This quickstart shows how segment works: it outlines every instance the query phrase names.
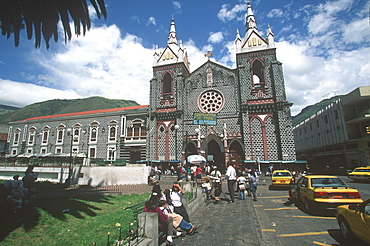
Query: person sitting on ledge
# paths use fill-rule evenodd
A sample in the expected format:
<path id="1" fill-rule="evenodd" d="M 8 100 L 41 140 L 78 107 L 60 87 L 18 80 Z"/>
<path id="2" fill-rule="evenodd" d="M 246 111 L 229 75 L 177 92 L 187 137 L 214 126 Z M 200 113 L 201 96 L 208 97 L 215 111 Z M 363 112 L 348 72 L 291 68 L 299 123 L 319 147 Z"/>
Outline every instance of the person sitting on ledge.
<path id="1" fill-rule="evenodd" d="M 161 197 L 156 194 L 151 196 L 149 200 L 146 202 L 144 207 L 143 212 L 153 212 L 158 214 L 158 218 L 160 227 L 160 230 L 166 233 L 166 245 L 168 245 L 172 246 L 176 245 L 173 241 L 173 236 L 177 237 L 180 236 L 185 236 L 185 234 L 178 231 L 174 228 L 173 223 L 173 218 L 165 214 L 162 209 L 158 206 L 159 204 L 160 198 Z"/>

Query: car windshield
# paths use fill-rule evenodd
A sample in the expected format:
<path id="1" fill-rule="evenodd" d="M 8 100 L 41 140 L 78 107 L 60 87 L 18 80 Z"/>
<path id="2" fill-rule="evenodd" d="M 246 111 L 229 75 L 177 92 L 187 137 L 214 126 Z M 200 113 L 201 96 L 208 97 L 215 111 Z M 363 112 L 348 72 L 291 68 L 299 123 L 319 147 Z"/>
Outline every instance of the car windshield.
<path id="1" fill-rule="evenodd" d="M 370 169 L 355 169 L 354 172 L 370 172 Z"/>
<path id="2" fill-rule="evenodd" d="M 347 187 L 347 186 L 343 181 L 338 178 L 312 178 L 311 181 L 312 187 Z"/>
<path id="3" fill-rule="evenodd" d="M 275 172 L 273 175 L 274 177 L 281 176 L 287 177 L 291 177 L 291 174 L 287 172 Z"/>

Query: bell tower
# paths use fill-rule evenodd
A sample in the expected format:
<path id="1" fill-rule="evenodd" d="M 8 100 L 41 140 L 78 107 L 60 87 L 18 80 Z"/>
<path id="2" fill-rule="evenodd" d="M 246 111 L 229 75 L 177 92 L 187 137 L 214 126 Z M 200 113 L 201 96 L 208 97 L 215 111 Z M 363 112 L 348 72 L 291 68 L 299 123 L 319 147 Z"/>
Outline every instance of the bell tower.
<path id="1" fill-rule="evenodd" d="M 175 26 L 174 18 L 172 18 L 166 47 L 161 51 L 156 47 L 153 57 L 153 76 L 150 82 L 150 107 L 148 131 L 148 158 L 152 160 L 161 160 L 166 161 L 175 160 L 179 158 L 176 154 L 174 146 L 176 146 L 176 132 L 174 126 L 182 120 L 183 111 L 181 107 L 183 99 L 183 78 L 189 75 L 189 64 L 186 50 L 182 44 L 182 40 L 178 41 Z"/>
<path id="2" fill-rule="evenodd" d="M 246 21 L 246 33 L 242 39 L 237 29 L 235 42 L 236 48 L 236 52 L 237 70 L 239 70 L 239 75 L 241 106 L 244 134 L 244 144 L 247 158 L 260 161 L 267 160 L 290 160 L 292 161 L 296 159 L 290 108 L 293 105 L 286 100 L 285 87 L 283 74 L 282 63 L 277 60 L 274 37 L 269 24 L 266 38 L 262 37 L 258 30 L 256 20 L 250 2 L 248 2 Z"/>

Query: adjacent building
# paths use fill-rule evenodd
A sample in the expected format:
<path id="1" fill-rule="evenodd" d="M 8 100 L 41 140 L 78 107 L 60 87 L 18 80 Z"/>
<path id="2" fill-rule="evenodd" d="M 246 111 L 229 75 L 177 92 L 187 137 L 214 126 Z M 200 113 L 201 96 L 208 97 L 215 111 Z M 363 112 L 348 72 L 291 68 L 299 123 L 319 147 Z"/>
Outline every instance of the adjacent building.
<path id="1" fill-rule="evenodd" d="M 345 95 L 337 98 L 330 104 L 298 124 L 294 128 L 294 136 L 298 159 L 306 159 L 311 167 L 318 168 L 328 168 L 337 169 L 341 167 L 345 169 L 350 169 L 359 166 L 363 166 L 370 165 L 370 86 L 360 87 Z"/>
<path id="2" fill-rule="evenodd" d="M 146 158 L 146 146 L 147 138 L 146 134 L 147 116 L 148 105 L 119 108 L 115 108 L 82 112 L 53 115 L 36 117 L 10 123 L 8 138 L 9 157 L 15 156 L 27 158 L 34 157 L 63 158 L 78 157 L 87 158 L 99 163 L 106 162 L 114 163 L 119 162 L 126 162 L 133 163 Z"/>

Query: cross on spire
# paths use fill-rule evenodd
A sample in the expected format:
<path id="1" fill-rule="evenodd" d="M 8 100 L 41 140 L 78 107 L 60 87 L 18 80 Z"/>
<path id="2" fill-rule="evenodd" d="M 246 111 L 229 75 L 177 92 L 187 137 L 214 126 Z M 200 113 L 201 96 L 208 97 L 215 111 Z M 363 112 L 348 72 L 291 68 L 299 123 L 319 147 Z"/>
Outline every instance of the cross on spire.
<path id="1" fill-rule="evenodd" d="M 208 58 L 209 61 L 210 59 L 210 57 L 213 56 L 213 55 L 214 54 L 209 51 L 208 50 L 206 54 L 203 55 Z"/>

